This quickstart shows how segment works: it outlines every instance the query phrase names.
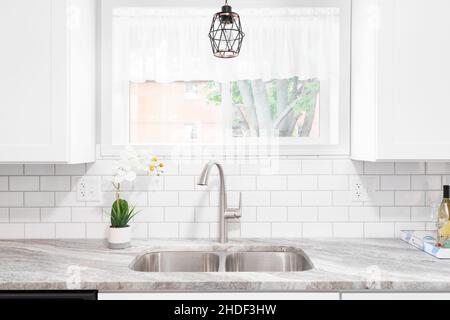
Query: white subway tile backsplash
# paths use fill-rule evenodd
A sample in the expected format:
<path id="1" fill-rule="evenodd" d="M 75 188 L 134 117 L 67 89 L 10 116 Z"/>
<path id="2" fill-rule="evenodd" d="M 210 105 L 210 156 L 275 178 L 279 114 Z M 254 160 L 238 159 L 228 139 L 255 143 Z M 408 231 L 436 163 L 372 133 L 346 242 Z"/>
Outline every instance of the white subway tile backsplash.
<path id="1" fill-rule="evenodd" d="M 257 220 L 263 222 L 278 222 L 287 221 L 287 209 L 284 207 L 262 207 L 257 209 Z"/>
<path id="2" fill-rule="evenodd" d="M 7 208 L 0 208 L 0 223 L 5 223 L 9 222 L 9 209 Z"/>
<path id="3" fill-rule="evenodd" d="M 302 190 L 306 191 L 311 190 L 316 190 L 318 187 L 318 178 L 317 176 L 309 175 L 304 175 L 300 176 L 288 176 L 288 189 L 291 190 Z"/>
<path id="4" fill-rule="evenodd" d="M 148 196 L 147 192 L 142 192 L 138 191 L 140 192 L 121 192 L 121 195 L 120 193 L 122 199 L 126 199 L 130 204 L 134 206 L 138 206 L 142 207 L 147 206 L 148 200 Z M 105 206 L 109 206 L 114 202 L 112 201 L 116 199 L 111 199 L 105 203 Z M 112 198 L 114 198 L 116 194 L 111 194 Z"/>
<path id="5" fill-rule="evenodd" d="M 382 222 L 384 223 L 364 223 L 364 234 L 365 238 L 393 238 L 395 235 L 395 225 L 396 224 L 392 223 Z"/>
<path id="6" fill-rule="evenodd" d="M 207 223 L 180 223 L 179 226 L 179 237 L 182 238 L 187 238 L 198 239 L 209 238 L 210 234 L 210 225 Z"/>
<path id="7" fill-rule="evenodd" d="M 321 190 L 328 190 L 332 191 L 337 190 L 335 191 L 344 190 L 349 190 L 349 177 L 347 176 L 341 176 L 336 175 L 332 176 L 319 176 L 318 179 L 318 189 Z"/>
<path id="8" fill-rule="evenodd" d="M 195 187 L 194 178 L 193 176 L 165 176 L 164 179 L 164 186 L 165 190 L 174 190 L 178 191 L 185 190 L 194 190 Z"/>
<path id="9" fill-rule="evenodd" d="M 24 171 L 25 175 L 37 176 L 48 175 L 53 175 L 55 171 L 54 169 L 54 165 L 50 164 L 25 164 Z"/>
<path id="10" fill-rule="evenodd" d="M 324 175 L 328 175 L 332 174 L 333 170 L 333 161 L 331 160 L 303 160 L 302 163 L 302 174 L 309 175 L 307 174 Z"/>
<path id="11" fill-rule="evenodd" d="M 1 223 L 0 226 L 0 238 L 3 239 L 23 239 L 25 235 L 25 226 L 24 224 L 16 223 Z"/>
<path id="12" fill-rule="evenodd" d="M 228 231 L 229 239 L 233 239 L 242 237 L 241 236 L 241 227 L 240 223 L 236 223 L 230 222 L 228 225 Z M 210 236 L 208 236 L 212 239 L 219 239 L 220 231 L 220 224 L 218 223 L 211 223 L 209 224 L 210 228 Z"/>
<path id="13" fill-rule="evenodd" d="M 387 174 L 394 174 L 395 172 L 395 164 L 392 162 L 365 162 L 364 165 L 364 174 L 368 175 Z"/>
<path id="14" fill-rule="evenodd" d="M 30 177 L 22 176 L 14 176 L 9 178 L 9 190 L 12 191 L 39 191 L 39 177 L 35 176 Z"/>
<path id="15" fill-rule="evenodd" d="M 238 219 L 242 222 L 256 222 L 257 220 L 257 208 L 255 207 L 242 207 L 241 210 L 242 215 L 241 219 Z M 216 212 L 218 212 L 217 210 Z M 218 216 L 218 213 L 217 214 Z"/>
<path id="16" fill-rule="evenodd" d="M 219 219 L 219 211 L 217 207 L 197 207 L 199 208 L 195 208 L 195 222 L 217 222 Z"/>
<path id="17" fill-rule="evenodd" d="M 350 191 L 333 191 L 332 196 L 333 203 L 332 203 L 334 207 L 345 206 L 357 206 L 361 203 L 353 202 L 352 195 Z"/>
<path id="18" fill-rule="evenodd" d="M 86 238 L 86 224 L 84 223 L 56 223 L 55 226 L 55 237 L 59 239 L 82 239 Z"/>
<path id="19" fill-rule="evenodd" d="M 442 202 L 443 194 L 441 191 L 427 191 L 426 194 L 426 205 L 429 206 L 438 205 Z"/>
<path id="20" fill-rule="evenodd" d="M 162 207 L 137 207 L 136 210 L 138 212 L 133 221 L 141 223 L 146 222 L 163 222 L 164 220 L 164 208 Z M 108 212 L 109 214 L 110 210 L 108 207 Z M 109 215 L 106 216 L 109 218 Z"/>
<path id="21" fill-rule="evenodd" d="M 167 222 L 195 222 L 195 208 L 181 207 L 167 207 L 169 208 L 165 208 L 165 212 L 164 214 L 166 223 Z"/>
<path id="22" fill-rule="evenodd" d="M 434 221 L 437 222 L 437 208 L 425 207 L 412 207 L 411 210 L 411 221 L 428 222 Z"/>
<path id="23" fill-rule="evenodd" d="M 275 160 L 271 160 L 271 170 L 272 174 L 277 175 L 297 175 L 301 174 L 301 160 L 291 160 L 277 159 Z"/>
<path id="24" fill-rule="evenodd" d="M 257 179 L 257 189 L 260 190 L 286 190 L 287 188 L 287 177 L 285 176 L 258 176 Z"/>
<path id="25" fill-rule="evenodd" d="M 55 192 L 55 207 L 80 207 L 85 206 L 85 202 L 80 202 L 77 200 L 77 196 L 76 192 Z"/>
<path id="26" fill-rule="evenodd" d="M 29 224 L 25 224 L 25 238 L 28 239 L 54 239 L 55 237 L 55 224 L 43 223 L 33 223 Z"/>
<path id="27" fill-rule="evenodd" d="M 396 191 L 395 194 L 395 205 L 398 206 L 424 206 L 426 202 L 425 192 L 421 191 Z"/>
<path id="28" fill-rule="evenodd" d="M 365 202 L 366 207 L 367 206 L 381 206 L 379 207 L 386 206 L 392 206 L 396 205 L 395 202 L 395 195 L 394 191 L 377 191 L 375 192 L 368 197 L 370 197 L 370 201 Z"/>
<path id="29" fill-rule="evenodd" d="M 25 203 L 25 207 L 51 207 L 55 206 L 55 194 L 52 192 L 25 192 L 24 195 Z"/>
<path id="30" fill-rule="evenodd" d="M 425 174 L 426 169 L 425 164 L 426 163 L 420 162 L 416 163 L 416 162 L 399 162 L 395 163 L 395 173 L 400 175 L 407 174 Z"/>
<path id="31" fill-rule="evenodd" d="M 255 190 L 256 190 L 256 177 L 254 176 L 228 176 L 230 177 L 226 177 L 226 185 L 228 190 L 233 191 Z"/>
<path id="32" fill-rule="evenodd" d="M 182 206 L 196 206 L 201 207 L 210 205 L 210 198 L 211 194 L 209 192 L 199 191 L 194 191 L 190 192 L 180 192 L 179 195 L 179 205 Z"/>
<path id="33" fill-rule="evenodd" d="M 333 225 L 330 223 L 303 223 L 302 226 L 302 233 L 303 237 L 308 238 L 331 238 L 333 235 Z"/>
<path id="34" fill-rule="evenodd" d="M 450 162 L 428 162 L 426 168 L 426 173 L 429 174 L 450 174 Z"/>
<path id="35" fill-rule="evenodd" d="M 70 191 L 71 189 L 71 178 L 68 176 L 42 176 L 40 179 L 40 190 L 43 191 Z"/>
<path id="36" fill-rule="evenodd" d="M 411 186 L 411 180 L 410 176 L 381 176 L 380 184 L 380 190 L 410 190 Z"/>
<path id="37" fill-rule="evenodd" d="M 305 206 L 331 206 L 332 204 L 332 192 L 328 191 L 302 191 L 302 205 Z"/>
<path id="38" fill-rule="evenodd" d="M 0 177 L 0 191 L 8 191 L 9 187 L 9 178 L 7 177 Z"/>
<path id="39" fill-rule="evenodd" d="M 241 237 L 246 238 L 252 238 L 269 237 L 267 236 L 271 234 L 271 223 L 267 223 L 263 222 L 264 223 L 241 223 Z"/>
<path id="40" fill-rule="evenodd" d="M 86 164 L 59 164 L 55 165 L 55 175 L 72 176 L 81 176 L 85 174 L 86 170 Z"/>
<path id="41" fill-rule="evenodd" d="M 164 239 L 178 238 L 179 236 L 179 228 L 178 223 L 149 223 L 148 226 L 148 236 L 150 239 L 155 238 L 166 238 Z"/>
<path id="42" fill-rule="evenodd" d="M 40 222 L 40 210 L 36 208 L 11 208 L 10 211 L 10 221 L 14 223 L 25 222 Z"/>
<path id="43" fill-rule="evenodd" d="M 333 237 L 338 238 L 363 238 L 364 236 L 364 227 L 363 223 L 334 223 L 333 226 Z"/>
<path id="44" fill-rule="evenodd" d="M 243 192 L 242 193 L 242 201 L 244 206 L 270 206 L 270 192 L 264 191 L 245 191 Z"/>
<path id="45" fill-rule="evenodd" d="M 319 213 L 318 220 L 322 222 L 331 222 L 344 221 L 348 221 L 349 219 L 349 209 L 346 207 L 320 207 L 319 209 Z"/>
<path id="46" fill-rule="evenodd" d="M 333 163 L 333 174 L 338 175 L 348 174 L 349 175 L 362 175 L 364 172 L 364 163 L 360 161 L 344 160 L 334 160 Z"/>
<path id="47" fill-rule="evenodd" d="M 131 235 L 132 239 L 147 239 L 148 237 L 148 225 L 145 223 L 133 223 L 131 226 Z"/>
<path id="48" fill-rule="evenodd" d="M 380 213 L 381 221 L 410 221 L 411 219 L 411 208 L 407 207 L 384 207 L 380 209 Z"/>
<path id="49" fill-rule="evenodd" d="M 44 222 L 70 222 L 71 220 L 71 208 L 41 208 L 41 221 Z"/>
<path id="50" fill-rule="evenodd" d="M 23 175 L 24 173 L 23 165 L 21 164 L 0 164 L 0 176 L 10 176 Z"/>
<path id="51" fill-rule="evenodd" d="M 107 223 L 87 223 L 86 226 L 86 237 L 92 239 L 104 239 L 108 237 L 108 233 L 110 225 Z"/>
<path id="52" fill-rule="evenodd" d="M 86 175 L 91 176 L 111 176 L 114 174 L 113 169 L 117 162 L 118 161 L 112 160 L 98 160 L 94 163 L 90 163 L 86 165 Z"/>
<path id="53" fill-rule="evenodd" d="M 101 208 L 94 208 L 88 207 L 90 208 L 72 208 L 72 221 L 75 222 L 102 222 L 103 212 Z"/>
<path id="54" fill-rule="evenodd" d="M 157 191 L 159 192 L 149 192 L 148 195 L 148 205 L 151 207 L 161 207 L 174 206 L 178 206 L 178 196 L 179 196 L 177 192 L 161 192 Z"/>
<path id="55" fill-rule="evenodd" d="M 0 192 L 0 207 L 22 207 L 24 204 L 24 196 L 22 192 Z"/>
<path id="56" fill-rule="evenodd" d="M 291 207 L 289 208 L 288 209 L 288 221 L 297 222 L 311 222 L 318 221 L 318 208 L 310 207 L 301 207 L 293 208 L 295 207 Z"/>
<path id="57" fill-rule="evenodd" d="M 160 176 L 138 176 L 132 184 L 132 187 L 134 191 L 160 191 L 164 189 L 164 177 Z"/>
<path id="58" fill-rule="evenodd" d="M 287 222 L 282 223 L 276 222 L 277 223 L 272 223 L 272 238 L 286 239 L 287 238 L 300 238 L 302 235 L 302 224 L 300 223 L 285 223 Z"/>
<path id="59" fill-rule="evenodd" d="M 422 222 L 396 222 L 395 225 L 395 237 L 399 238 L 401 235 L 401 231 L 410 230 L 426 230 L 426 223 Z"/>
<path id="60" fill-rule="evenodd" d="M 417 176 L 411 176 L 411 189 L 414 190 L 439 190 L 443 187 L 442 186 L 441 176 L 430 176 L 421 175 Z"/>
<path id="61" fill-rule="evenodd" d="M 271 206 L 280 206 L 293 207 L 297 207 L 301 205 L 301 192 L 297 191 L 274 191 L 272 192 L 271 193 Z"/>
<path id="62" fill-rule="evenodd" d="M 357 238 L 362 237 L 396 237 L 402 228 L 435 230 L 435 212 L 442 197 L 442 184 L 450 183 L 450 163 L 366 163 L 344 159 L 301 159 L 297 157 L 281 157 L 277 158 L 226 159 L 224 163 L 228 193 L 228 207 L 238 207 L 239 192 L 242 192 L 242 218 L 230 220 L 229 237 L 255 238 L 260 237 L 286 238 L 315 237 Z M 65 238 L 105 238 L 108 232 L 110 207 L 116 196 L 110 182 L 114 160 L 100 160 L 94 164 L 68 165 L 0 165 L 0 238 L 33 238 L 42 239 Z M 165 173 L 162 177 L 148 176 L 141 172 L 133 183 L 122 183 L 121 197 L 141 211 L 133 220 L 133 238 L 218 238 L 219 181 L 216 168 L 212 170 L 209 185 L 205 187 L 196 185 L 198 177 L 206 161 L 198 160 L 166 161 Z M 77 202 L 77 181 L 85 175 L 100 177 L 102 182 L 101 200 L 97 202 Z M 367 202 L 354 202 L 350 182 L 369 175 L 376 180 L 376 188 Z"/>
<path id="63" fill-rule="evenodd" d="M 351 207 L 349 210 L 349 221 L 358 222 L 375 221 L 379 221 L 380 219 L 380 208 L 376 207 Z"/>

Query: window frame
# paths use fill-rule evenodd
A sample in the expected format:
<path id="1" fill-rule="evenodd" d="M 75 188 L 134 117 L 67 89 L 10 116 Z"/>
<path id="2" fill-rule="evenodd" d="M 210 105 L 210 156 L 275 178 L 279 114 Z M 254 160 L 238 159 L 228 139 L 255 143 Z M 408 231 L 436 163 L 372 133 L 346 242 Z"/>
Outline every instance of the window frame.
<path id="1" fill-rule="evenodd" d="M 303 141 L 299 143 L 280 143 L 279 139 L 273 138 L 268 141 L 260 140 L 258 144 L 245 145 L 245 139 L 232 145 L 200 145 L 196 144 L 175 146 L 171 145 L 132 145 L 138 148 L 151 148 L 154 153 L 162 156 L 210 154 L 216 156 L 246 156 L 250 155 L 281 156 L 350 156 L 350 110 L 351 92 L 350 88 L 351 72 L 351 0 L 234 0 L 234 6 L 257 7 L 276 7 L 289 6 L 306 7 L 310 6 L 321 7 L 333 6 L 338 7 L 341 11 L 340 54 L 339 109 L 339 144 L 313 144 Z M 112 128 L 113 124 L 111 107 L 112 103 L 112 53 L 112 12 L 114 8 L 128 6 L 141 7 L 166 7 L 187 5 L 181 0 L 166 0 L 162 3 L 156 0 L 101 0 L 101 94 L 101 109 L 100 120 L 101 124 L 99 152 L 101 157 L 114 157 L 119 155 L 124 146 L 112 145 Z M 208 0 L 193 0 L 188 5 L 192 7 L 210 7 L 212 3 Z M 219 2 L 217 8 L 221 7 Z"/>

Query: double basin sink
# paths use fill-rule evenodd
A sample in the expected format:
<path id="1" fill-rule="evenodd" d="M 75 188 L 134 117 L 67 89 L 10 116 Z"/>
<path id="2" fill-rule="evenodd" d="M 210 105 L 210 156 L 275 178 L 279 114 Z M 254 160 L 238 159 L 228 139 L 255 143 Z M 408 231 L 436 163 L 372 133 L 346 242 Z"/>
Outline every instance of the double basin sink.
<path id="1" fill-rule="evenodd" d="M 310 259 L 302 250 L 296 249 L 282 249 L 279 251 L 260 251 L 256 250 L 250 251 L 229 250 L 219 251 L 168 251 L 150 252 L 142 254 L 135 259 L 130 266 L 131 270 L 143 272 L 297 272 L 306 271 L 312 269 L 313 265 Z"/>

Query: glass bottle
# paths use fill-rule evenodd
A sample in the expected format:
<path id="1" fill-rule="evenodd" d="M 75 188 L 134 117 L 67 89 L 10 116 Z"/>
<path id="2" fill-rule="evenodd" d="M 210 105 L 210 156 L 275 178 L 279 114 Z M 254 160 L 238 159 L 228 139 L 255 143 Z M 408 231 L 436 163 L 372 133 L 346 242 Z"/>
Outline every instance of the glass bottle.
<path id="1" fill-rule="evenodd" d="M 449 239 L 450 235 L 447 231 L 449 222 L 450 214 L 450 185 L 443 185 L 443 199 L 438 211 L 438 244 L 443 245 L 445 241 Z"/>

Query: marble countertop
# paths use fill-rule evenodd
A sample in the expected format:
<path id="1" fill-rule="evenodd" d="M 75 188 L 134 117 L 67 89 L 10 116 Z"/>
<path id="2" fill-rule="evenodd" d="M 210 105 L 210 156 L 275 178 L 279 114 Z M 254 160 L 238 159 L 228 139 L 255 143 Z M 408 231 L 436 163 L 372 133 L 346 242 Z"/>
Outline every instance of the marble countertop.
<path id="1" fill-rule="evenodd" d="M 133 241 L 133 247 L 123 250 L 109 250 L 102 240 L 34 240 L 0 241 L 0 290 L 23 289 L 97 289 L 101 291 L 336 291 L 359 290 L 432 291 L 450 291 L 450 261 L 439 260 L 420 251 L 399 240 L 378 239 L 340 240 L 253 240 L 231 241 L 227 246 L 250 248 L 256 246 L 301 248 L 307 253 L 314 265 L 314 269 L 305 272 L 283 273 L 147 273 L 133 271 L 128 267 L 137 255 L 145 251 L 180 249 L 184 250 L 223 249 L 222 245 L 207 241 Z"/>

